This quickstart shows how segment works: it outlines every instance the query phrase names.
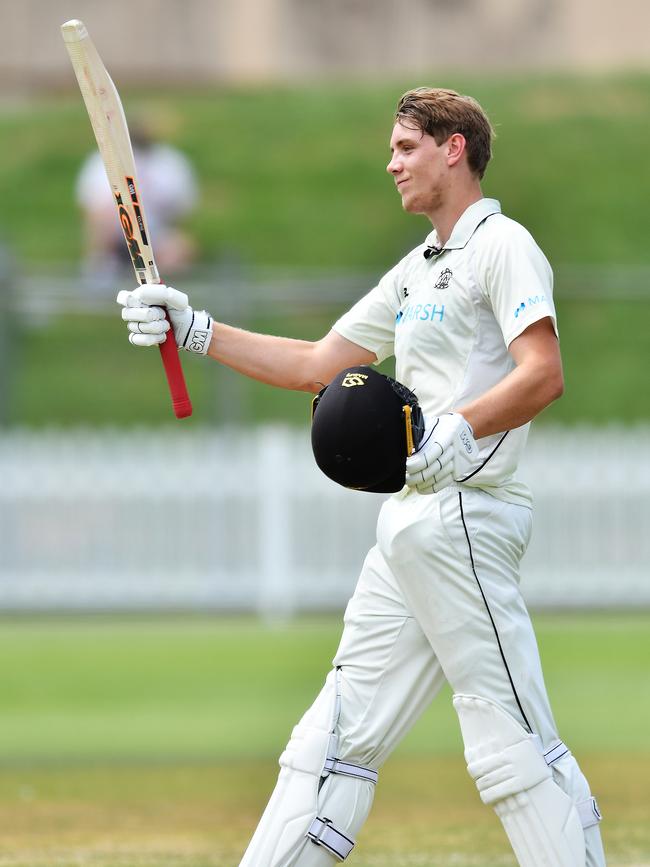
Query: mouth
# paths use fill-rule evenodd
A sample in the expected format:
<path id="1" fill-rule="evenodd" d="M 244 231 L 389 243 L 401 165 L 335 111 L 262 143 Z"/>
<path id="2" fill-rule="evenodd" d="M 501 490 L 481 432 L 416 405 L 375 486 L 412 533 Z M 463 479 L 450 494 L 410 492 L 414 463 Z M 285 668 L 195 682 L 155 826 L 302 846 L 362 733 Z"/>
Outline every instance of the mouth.
<path id="1" fill-rule="evenodd" d="M 399 189 L 400 189 L 401 186 L 406 183 L 408 179 L 403 179 L 397 182 L 396 183 L 396 188 Z"/>

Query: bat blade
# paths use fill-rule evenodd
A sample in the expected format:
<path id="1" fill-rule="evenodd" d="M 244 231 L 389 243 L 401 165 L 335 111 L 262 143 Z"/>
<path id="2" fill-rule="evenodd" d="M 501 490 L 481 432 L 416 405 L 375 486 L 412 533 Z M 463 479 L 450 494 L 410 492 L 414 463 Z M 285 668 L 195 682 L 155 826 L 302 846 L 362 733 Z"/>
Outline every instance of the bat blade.
<path id="1" fill-rule="evenodd" d="M 142 283 L 161 283 L 154 257 L 144 209 L 139 192 L 135 162 L 126 120 L 119 94 L 94 45 L 83 22 L 75 19 L 62 24 L 61 31 L 83 98 L 111 188 L 125 239 L 137 278 Z M 171 394 L 175 415 L 179 418 L 191 416 L 192 408 L 171 327 L 165 342 L 159 346 Z"/>

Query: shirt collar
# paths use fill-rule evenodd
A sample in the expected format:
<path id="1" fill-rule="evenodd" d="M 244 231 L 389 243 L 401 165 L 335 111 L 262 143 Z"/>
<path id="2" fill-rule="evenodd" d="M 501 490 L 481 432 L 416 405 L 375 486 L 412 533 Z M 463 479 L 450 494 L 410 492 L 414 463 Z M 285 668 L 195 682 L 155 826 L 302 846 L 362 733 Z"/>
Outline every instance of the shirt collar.
<path id="1" fill-rule="evenodd" d="M 441 250 L 463 249 L 478 227 L 485 219 L 493 214 L 502 212 L 498 199 L 482 198 L 468 207 L 457 221 L 448 240 Z M 427 237 L 425 242 L 428 247 L 440 248 L 437 233 L 434 229 Z"/>

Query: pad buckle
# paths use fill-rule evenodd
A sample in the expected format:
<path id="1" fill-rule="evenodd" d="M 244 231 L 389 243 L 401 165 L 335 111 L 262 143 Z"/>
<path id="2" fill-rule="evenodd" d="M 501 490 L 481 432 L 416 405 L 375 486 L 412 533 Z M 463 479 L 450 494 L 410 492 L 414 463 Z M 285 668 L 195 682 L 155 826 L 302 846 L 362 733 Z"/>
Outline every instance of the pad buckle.
<path id="1" fill-rule="evenodd" d="M 345 860 L 352 850 L 355 844 L 354 839 L 349 837 L 334 825 L 332 821 L 328 818 L 317 816 L 312 823 L 307 833 L 307 837 L 315 844 L 323 847 L 341 861 Z"/>
<path id="2" fill-rule="evenodd" d="M 327 829 L 333 827 L 332 820 L 326 817 L 318 817 L 312 825 L 308 832 L 309 838 L 319 845 L 322 841 L 323 836 L 327 831 Z M 318 823 L 317 830 L 314 831 L 314 826 Z"/>

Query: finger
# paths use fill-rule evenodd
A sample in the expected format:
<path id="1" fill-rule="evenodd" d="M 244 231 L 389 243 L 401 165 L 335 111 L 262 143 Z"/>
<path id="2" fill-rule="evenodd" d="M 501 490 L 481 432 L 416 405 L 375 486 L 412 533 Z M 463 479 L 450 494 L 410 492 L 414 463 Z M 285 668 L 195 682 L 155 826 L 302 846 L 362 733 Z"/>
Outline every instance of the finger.
<path id="1" fill-rule="evenodd" d="M 416 487 L 423 484 L 429 484 L 432 479 L 435 478 L 436 473 L 439 469 L 439 463 L 437 460 L 434 466 L 428 467 L 421 471 L 414 473 L 405 474 L 405 483 L 410 487 Z"/>
<path id="2" fill-rule="evenodd" d="M 163 343 L 166 339 L 166 334 L 137 334 L 129 333 L 129 342 L 133 345 L 147 347 L 157 345 Z"/>
<path id="3" fill-rule="evenodd" d="M 188 296 L 184 293 L 163 284 L 145 284 L 137 289 L 133 294 L 138 296 L 145 305 L 161 305 L 178 310 L 185 310 L 188 306 Z"/>
<path id="4" fill-rule="evenodd" d="M 454 480 L 451 472 L 448 472 L 441 476 L 432 478 L 425 482 L 415 485 L 415 489 L 421 494 L 428 495 L 439 492 L 450 485 Z"/>
<path id="5" fill-rule="evenodd" d="M 150 307 L 146 306 L 140 306 L 138 307 L 125 307 L 122 311 L 122 319 L 127 322 L 151 322 L 159 320 L 163 320 L 167 317 L 163 308 L 154 306 Z"/>
<path id="6" fill-rule="evenodd" d="M 122 290 L 117 294 L 117 302 L 126 308 L 140 308 L 147 305 L 141 298 L 138 290 L 132 291 Z"/>
<path id="7" fill-rule="evenodd" d="M 450 485 L 454 481 L 452 472 L 448 472 L 440 477 L 436 477 L 432 486 L 433 491 L 437 493 Z"/>
<path id="8" fill-rule="evenodd" d="M 165 319 L 152 322 L 128 322 L 128 331 L 135 334 L 165 334 L 169 329 L 169 323 Z"/>
<path id="9" fill-rule="evenodd" d="M 406 470 L 409 475 L 425 469 L 435 463 L 441 455 L 443 450 L 440 444 L 434 441 L 429 443 L 425 450 L 421 450 L 408 457 L 406 461 Z"/>
<path id="10" fill-rule="evenodd" d="M 405 475 L 406 483 L 419 484 L 426 482 L 435 477 L 441 477 L 452 471 L 453 465 L 453 455 L 447 452 L 429 463 L 429 465 L 420 470 L 414 471 L 413 472 L 408 460 L 406 461 L 407 471 Z"/>

